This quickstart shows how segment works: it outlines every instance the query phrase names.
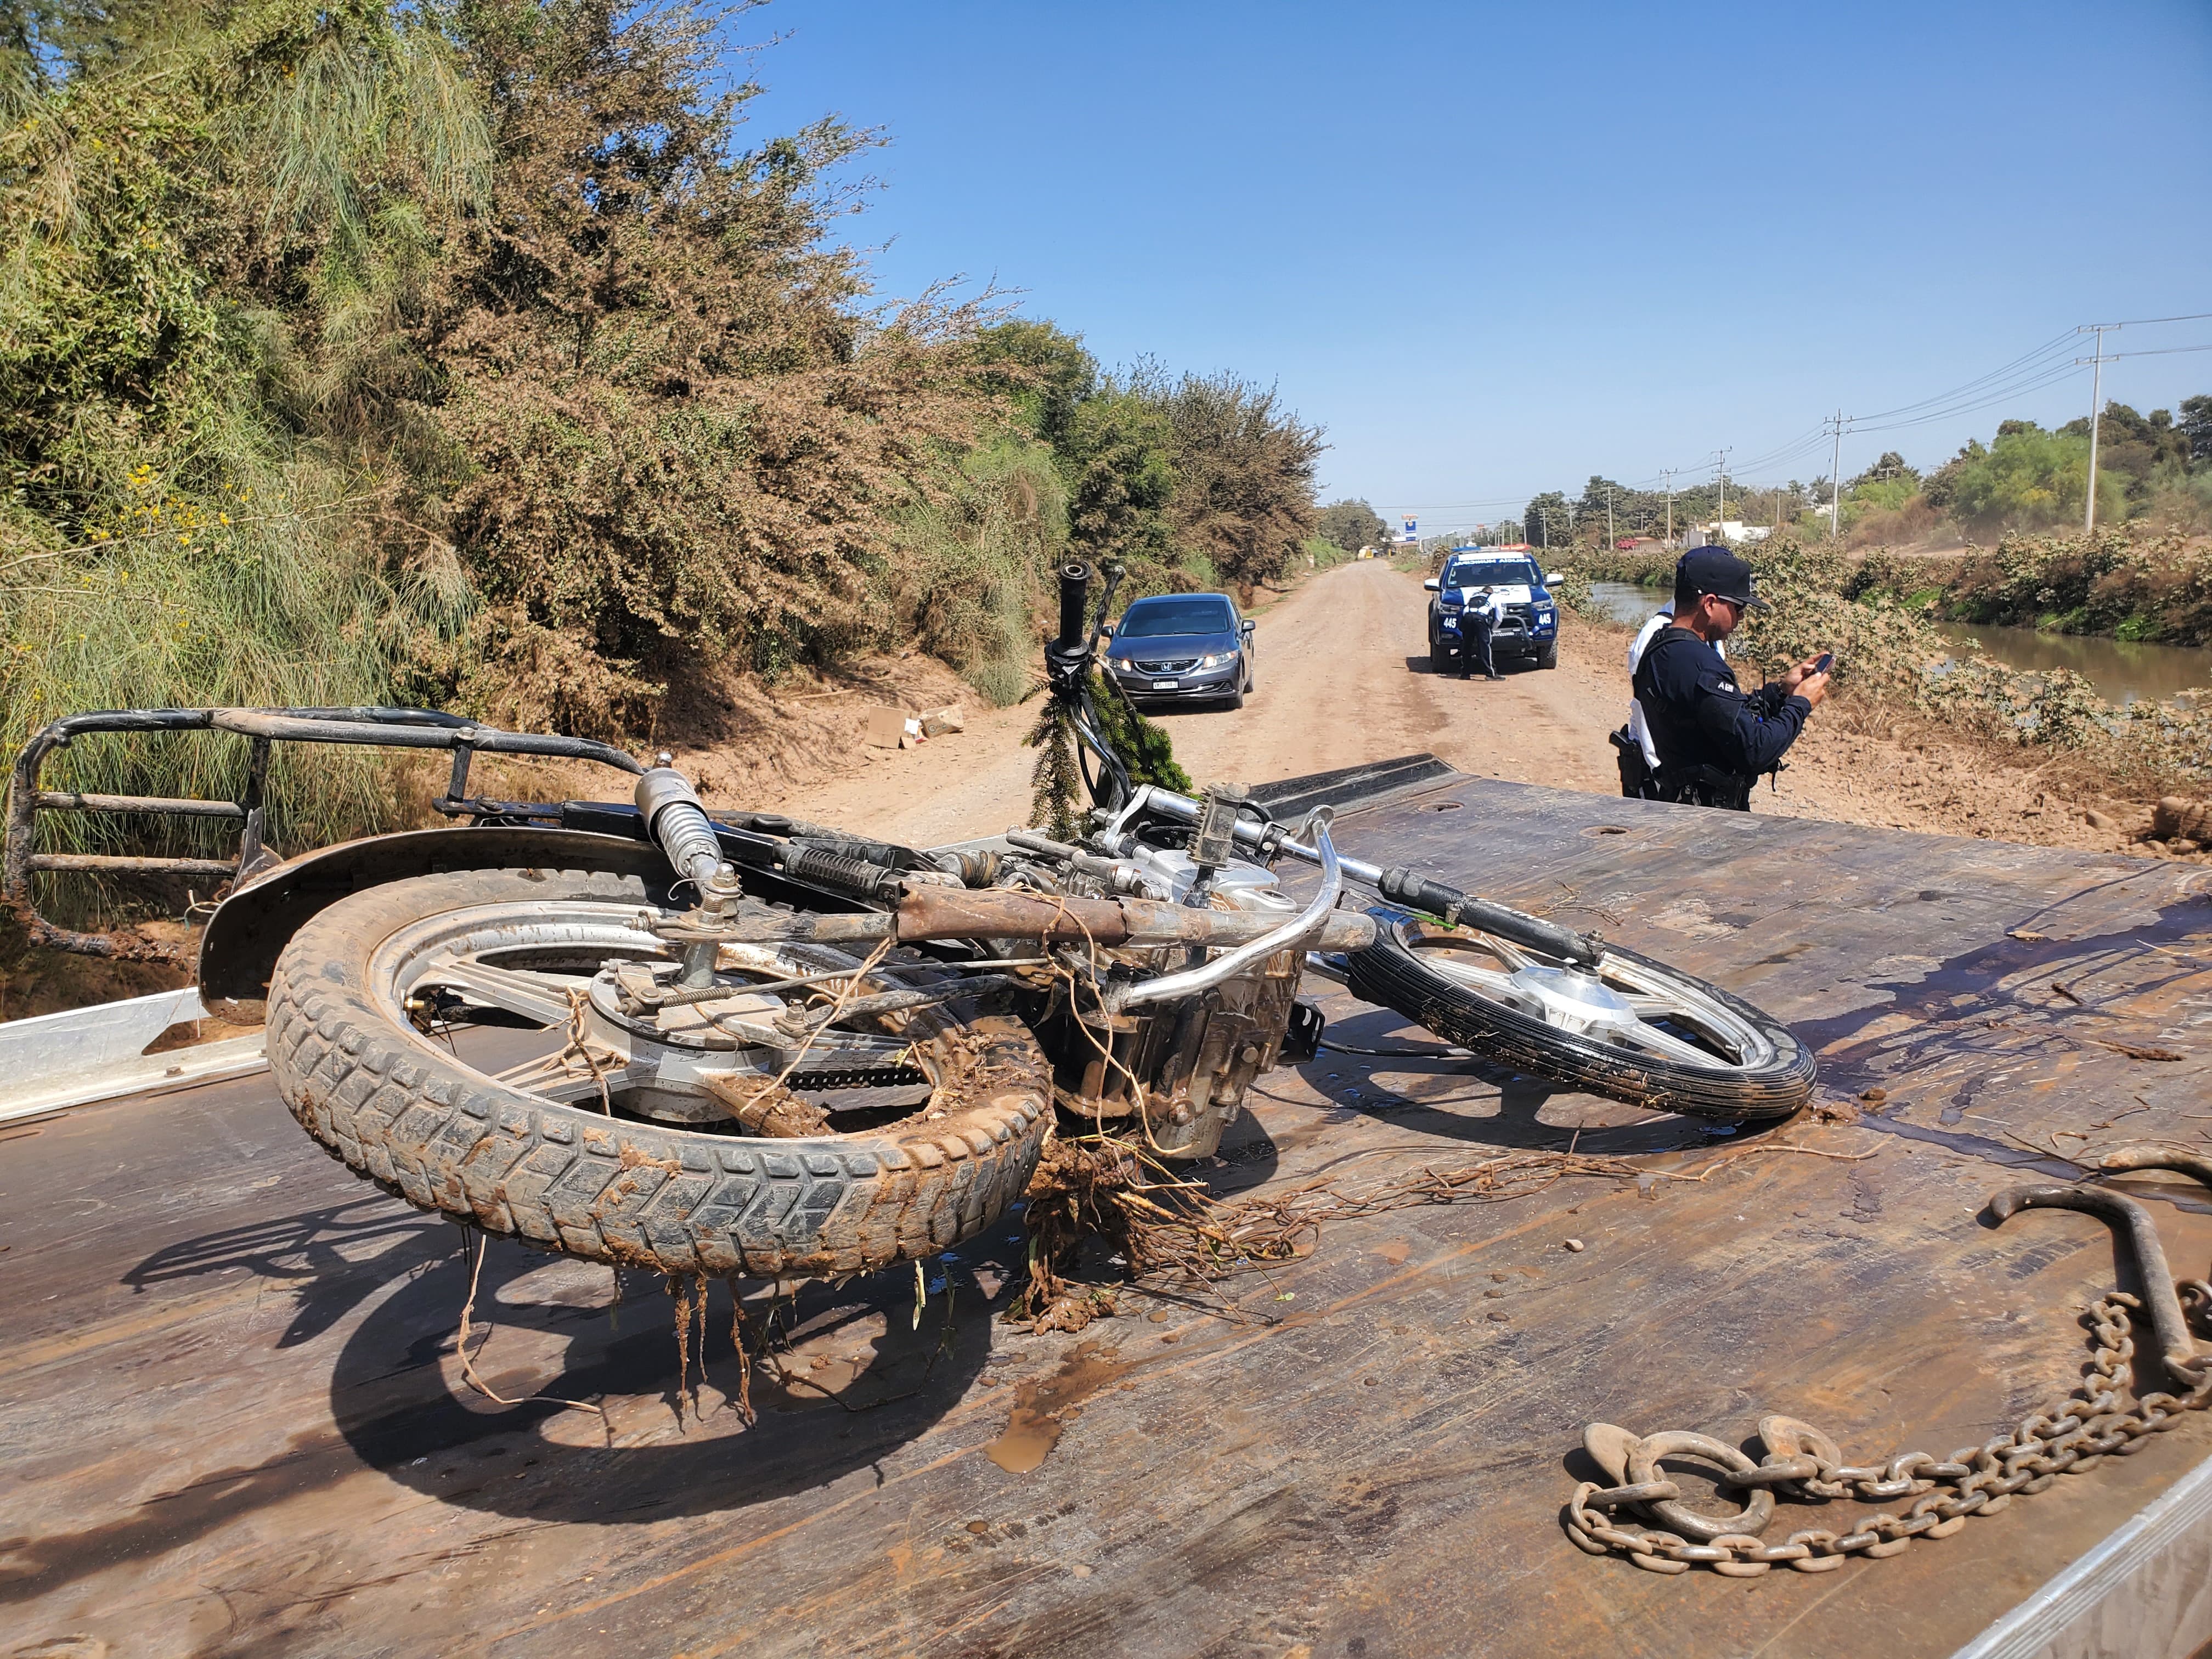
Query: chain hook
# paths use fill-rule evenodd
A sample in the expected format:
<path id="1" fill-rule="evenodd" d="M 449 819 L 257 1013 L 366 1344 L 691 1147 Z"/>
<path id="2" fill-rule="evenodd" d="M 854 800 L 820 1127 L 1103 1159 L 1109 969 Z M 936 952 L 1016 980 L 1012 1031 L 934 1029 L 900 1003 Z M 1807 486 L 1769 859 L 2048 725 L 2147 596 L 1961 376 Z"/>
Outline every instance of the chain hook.
<path id="1" fill-rule="evenodd" d="M 2091 1214 L 2120 1224 L 2143 1286 L 2143 1298 L 2166 1368 L 2185 1388 L 2202 1381 L 2206 1360 L 2197 1353 L 2187 1328 L 2180 1299 L 2153 1219 L 2142 1205 L 2120 1193 L 2096 1188 L 2054 1186 L 2012 1188 L 1992 1196 L 1987 1211 L 2000 1224 L 2024 1208 L 2064 1208 Z M 2156 1149 L 2132 1148 L 2130 1152 L 2154 1152 Z M 2123 1167 L 2151 1167 L 2148 1163 Z"/>

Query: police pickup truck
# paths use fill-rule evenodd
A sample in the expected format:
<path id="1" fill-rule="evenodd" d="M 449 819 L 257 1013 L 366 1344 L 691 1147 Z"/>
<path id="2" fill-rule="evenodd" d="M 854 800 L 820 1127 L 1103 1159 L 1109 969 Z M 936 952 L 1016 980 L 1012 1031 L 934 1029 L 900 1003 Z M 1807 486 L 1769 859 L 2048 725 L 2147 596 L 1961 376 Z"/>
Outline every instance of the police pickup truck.
<path id="1" fill-rule="evenodd" d="M 1439 674 L 1455 672 L 1467 645 L 1462 638 L 1462 616 L 1468 604 L 1490 592 L 1498 597 L 1504 609 L 1491 639 L 1493 659 L 1507 656 L 1529 658 L 1539 669 L 1555 668 L 1558 651 L 1557 606 L 1547 586 L 1562 580 L 1558 573 L 1542 574 L 1534 560 L 1522 554 L 1486 548 L 1457 548 L 1449 552 L 1441 575 L 1428 579 L 1424 586 L 1434 595 L 1428 606 L 1428 636 L 1432 667 Z"/>

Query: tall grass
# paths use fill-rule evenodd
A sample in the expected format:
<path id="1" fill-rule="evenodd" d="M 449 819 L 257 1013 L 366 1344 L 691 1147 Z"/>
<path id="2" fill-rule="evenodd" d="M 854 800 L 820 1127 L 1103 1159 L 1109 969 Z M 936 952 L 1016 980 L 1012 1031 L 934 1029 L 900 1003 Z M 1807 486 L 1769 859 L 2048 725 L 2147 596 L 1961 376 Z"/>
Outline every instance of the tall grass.
<path id="1" fill-rule="evenodd" d="M 264 485 L 231 484 L 210 491 L 169 487 L 148 467 L 133 474 L 115 528 L 95 531 L 90 550 L 17 553 L 0 586 L 0 740 L 11 756 L 36 730 L 64 714 L 104 708 L 246 705 L 328 707 L 387 702 L 407 691 L 404 664 L 428 635 L 457 631 L 469 604 L 457 572 L 434 565 L 392 574 L 351 534 L 362 504 L 335 495 L 335 480 L 259 471 Z M 234 799 L 244 787 L 248 743 L 228 733 L 107 735 L 80 739 L 49 757 L 43 778 L 48 787 Z M 392 826 L 400 816 L 380 754 L 356 749 L 280 745 L 273 755 L 266 795 L 272 843 L 296 848 Z M 55 815 L 46 833 L 55 844 L 89 849 L 149 836 L 169 851 L 213 848 L 235 831 L 205 821 Z"/>
<path id="2" fill-rule="evenodd" d="M 1042 614 L 1051 573 L 1067 546 L 1066 492 L 1048 447 L 1010 434 L 969 453 L 942 501 L 915 509 L 900 526 L 892 577 L 902 631 L 958 671 L 992 704 L 1003 707 L 1024 696 L 1038 678 L 1036 617 Z"/>
<path id="3" fill-rule="evenodd" d="M 473 200 L 489 157 L 483 115 L 441 34 L 406 18 L 279 5 L 260 9 L 236 35 L 188 16 L 159 51 L 94 57 L 40 88 L 23 122 L 0 136 L 0 744 L 9 752 L 55 717 L 102 707 L 376 704 L 410 696 L 411 663 L 460 623 L 470 603 L 457 566 L 422 532 L 386 541 L 408 421 L 395 410 L 387 360 L 404 337 L 391 315 L 396 293 L 417 281 L 430 245 L 413 202 Z M 246 741 L 204 734 L 88 737 L 49 759 L 48 785 L 135 793 L 236 798 L 246 781 Z M 267 783 L 270 837 L 281 849 L 387 827 L 398 814 L 381 757 L 360 750 L 279 749 Z M 43 828 L 50 844 L 172 851 L 226 850 L 235 828 L 204 821 L 55 815 Z M 347 330 L 341 293 L 370 325 Z"/>

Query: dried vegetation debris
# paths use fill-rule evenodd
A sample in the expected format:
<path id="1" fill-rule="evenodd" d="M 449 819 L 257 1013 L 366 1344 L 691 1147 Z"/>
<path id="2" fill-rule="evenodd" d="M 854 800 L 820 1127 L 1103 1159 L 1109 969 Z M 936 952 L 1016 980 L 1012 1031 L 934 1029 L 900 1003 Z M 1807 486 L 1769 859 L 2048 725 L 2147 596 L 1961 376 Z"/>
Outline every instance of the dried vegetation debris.
<path id="1" fill-rule="evenodd" d="M 1085 1241 L 1096 1238 L 1127 1281 L 1164 1295 L 1202 1293 L 1219 1313 L 1237 1312 L 1213 1288 L 1226 1279 L 1303 1258 L 1316 1248 L 1323 1224 L 1431 1205 L 1502 1202 L 1532 1196 L 1571 1177 L 1630 1183 L 1648 1194 L 1663 1180 L 1702 1182 L 1739 1161 L 1785 1152 L 1856 1163 L 1875 1155 L 1835 1152 L 1778 1139 L 1741 1148 L 1689 1168 L 1656 1169 L 1648 1161 L 1561 1150 L 1524 1150 L 1459 1164 L 1429 1163 L 1358 1181 L 1344 1173 L 1349 1158 L 1304 1182 L 1239 1197 L 1217 1197 L 1197 1182 L 1180 1177 L 1130 1142 L 1106 1134 L 1051 1140 L 1027 1191 L 1028 1279 L 1003 1317 L 1036 1330 L 1076 1330 L 1121 1310 L 1115 1291 L 1078 1278 Z M 1842 1106 L 1815 1109 L 1815 1121 L 1841 1125 L 1856 1121 L 1856 1110 Z"/>

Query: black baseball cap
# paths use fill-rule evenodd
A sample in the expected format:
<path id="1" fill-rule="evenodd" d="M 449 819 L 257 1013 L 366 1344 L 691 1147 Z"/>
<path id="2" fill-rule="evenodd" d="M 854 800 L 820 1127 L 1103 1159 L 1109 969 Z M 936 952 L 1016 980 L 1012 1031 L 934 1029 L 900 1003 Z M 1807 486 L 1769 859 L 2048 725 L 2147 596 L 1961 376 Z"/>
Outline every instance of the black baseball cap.
<path id="1" fill-rule="evenodd" d="M 1709 594 L 1759 610 L 1768 609 L 1768 602 L 1757 596 L 1752 568 L 1747 562 L 1723 547 L 1708 544 L 1687 550 L 1677 563 L 1676 594 L 1691 599 Z"/>

